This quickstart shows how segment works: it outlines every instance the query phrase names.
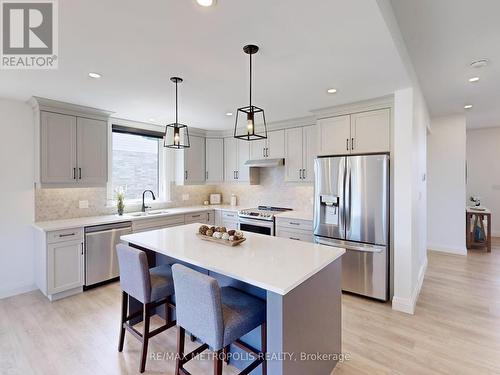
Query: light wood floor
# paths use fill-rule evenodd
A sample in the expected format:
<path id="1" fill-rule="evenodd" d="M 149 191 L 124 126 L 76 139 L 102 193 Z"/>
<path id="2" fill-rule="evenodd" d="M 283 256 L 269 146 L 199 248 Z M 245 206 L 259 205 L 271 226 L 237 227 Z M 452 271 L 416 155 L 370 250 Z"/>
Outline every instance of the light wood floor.
<path id="1" fill-rule="evenodd" d="M 430 252 L 428 269 L 414 317 L 393 311 L 388 305 L 349 295 L 343 295 L 343 351 L 351 356 L 349 360 L 337 366 L 334 375 L 395 374 L 500 374 L 500 239 L 495 239 L 492 254 L 478 251 L 470 252 L 468 258 Z M 120 304 L 119 299 L 120 293 L 118 285 L 114 284 L 52 303 L 39 293 L 35 292 L 0 300 L 0 374 L 51 374 L 137 374 L 140 344 L 128 335 L 123 354 L 116 351 Z M 174 352 L 175 348 L 175 329 L 170 329 L 151 340 L 150 353 Z M 173 374 L 174 362 L 148 359 L 146 373 Z M 212 366 L 209 361 L 197 361 L 186 366 L 194 374 L 210 374 Z M 235 369 L 230 366 L 224 368 L 224 374 L 236 374 Z M 187 349 L 194 348 L 190 342 Z"/>

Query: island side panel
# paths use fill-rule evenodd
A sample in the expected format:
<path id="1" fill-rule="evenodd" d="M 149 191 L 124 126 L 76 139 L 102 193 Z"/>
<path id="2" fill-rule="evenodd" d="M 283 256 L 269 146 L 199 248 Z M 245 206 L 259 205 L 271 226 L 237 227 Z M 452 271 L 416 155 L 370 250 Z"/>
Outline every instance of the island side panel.
<path id="1" fill-rule="evenodd" d="M 267 291 L 268 350 L 271 359 L 268 365 L 268 373 L 279 375 L 301 375 L 306 374 L 329 375 L 338 362 L 334 354 L 341 355 L 341 258 L 339 258 L 284 296 Z M 302 353 L 309 354 L 319 353 L 333 355 L 329 360 L 301 359 Z M 288 357 L 288 353 L 294 356 L 292 360 Z"/>

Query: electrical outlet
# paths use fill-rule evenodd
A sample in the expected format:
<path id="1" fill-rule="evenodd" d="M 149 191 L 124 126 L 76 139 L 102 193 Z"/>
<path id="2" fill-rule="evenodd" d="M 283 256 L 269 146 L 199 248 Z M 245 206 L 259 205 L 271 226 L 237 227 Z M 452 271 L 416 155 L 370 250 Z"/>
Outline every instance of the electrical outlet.
<path id="1" fill-rule="evenodd" d="M 182 196 L 182 200 L 185 201 L 189 200 L 189 194 L 183 194 Z"/>
<path id="2" fill-rule="evenodd" d="M 87 209 L 89 208 L 89 204 L 88 200 L 83 200 L 79 201 L 79 208 L 82 209 Z"/>

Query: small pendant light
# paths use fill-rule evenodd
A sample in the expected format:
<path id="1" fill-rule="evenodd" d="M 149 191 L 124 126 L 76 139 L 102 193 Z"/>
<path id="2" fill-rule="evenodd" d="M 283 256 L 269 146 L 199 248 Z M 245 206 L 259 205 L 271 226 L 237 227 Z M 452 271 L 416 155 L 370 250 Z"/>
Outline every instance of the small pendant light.
<path id="1" fill-rule="evenodd" d="M 183 79 L 178 77 L 171 77 L 171 81 L 175 84 L 175 123 L 173 123 L 166 125 L 164 139 L 164 147 L 177 149 L 190 148 L 190 143 L 187 125 L 182 124 L 178 122 L 178 84 L 183 82 Z"/>
<path id="2" fill-rule="evenodd" d="M 249 69 L 250 73 L 249 106 L 238 108 L 236 118 L 234 133 L 234 138 L 250 141 L 265 139 L 267 138 L 267 129 L 264 110 L 252 104 L 252 56 L 258 52 L 259 47 L 255 45 L 247 45 L 242 48 L 244 52 L 249 55 L 250 62 Z M 263 125 L 261 125 L 262 128 L 260 132 L 255 128 L 257 127 L 256 120 L 261 116 Z"/>

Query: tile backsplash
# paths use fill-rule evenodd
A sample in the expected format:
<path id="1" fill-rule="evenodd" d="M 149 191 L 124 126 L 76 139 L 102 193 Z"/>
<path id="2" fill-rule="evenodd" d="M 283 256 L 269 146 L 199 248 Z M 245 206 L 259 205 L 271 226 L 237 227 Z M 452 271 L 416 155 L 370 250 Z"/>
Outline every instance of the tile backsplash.
<path id="1" fill-rule="evenodd" d="M 171 202 L 155 205 L 155 209 L 203 204 L 208 198 L 210 193 L 218 192 L 222 194 L 223 202 L 230 203 L 231 194 L 236 194 L 239 206 L 253 207 L 259 205 L 271 205 L 291 208 L 302 211 L 312 211 L 313 189 L 313 184 L 295 183 L 288 183 L 284 182 L 285 168 L 282 166 L 273 168 L 260 168 L 260 185 L 231 184 L 182 186 L 171 185 Z M 112 214 L 116 212 L 116 207 L 107 207 L 107 192 L 105 188 L 73 188 L 69 189 L 35 189 L 36 221 L 42 221 Z M 79 203 L 82 199 L 89 202 L 88 208 L 79 209 Z M 136 211 L 140 210 L 140 205 L 126 207 L 126 212 Z M 190 199 L 185 201 L 181 198 L 187 193 Z"/>

